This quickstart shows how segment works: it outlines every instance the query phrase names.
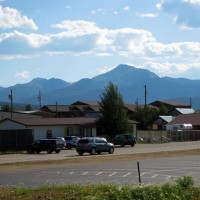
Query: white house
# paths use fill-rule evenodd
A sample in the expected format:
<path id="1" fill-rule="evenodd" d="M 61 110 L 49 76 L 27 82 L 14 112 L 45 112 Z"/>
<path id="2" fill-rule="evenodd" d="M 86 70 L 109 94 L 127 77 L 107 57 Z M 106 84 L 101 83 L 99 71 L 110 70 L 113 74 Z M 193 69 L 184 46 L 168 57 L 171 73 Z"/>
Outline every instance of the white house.
<path id="1" fill-rule="evenodd" d="M 94 118 L 84 118 L 78 117 L 80 118 L 17 118 L 19 119 L 13 118 L 7 118 L 0 121 L 0 131 L 3 130 L 21 130 L 28 129 L 32 130 L 32 132 L 34 140 L 45 138 L 49 137 L 50 136 L 56 137 L 57 136 L 63 137 L 68 135 L 87 136 L 96 136 L 97 134 L 97 126 L 95 122 L 97 120 Z"/>

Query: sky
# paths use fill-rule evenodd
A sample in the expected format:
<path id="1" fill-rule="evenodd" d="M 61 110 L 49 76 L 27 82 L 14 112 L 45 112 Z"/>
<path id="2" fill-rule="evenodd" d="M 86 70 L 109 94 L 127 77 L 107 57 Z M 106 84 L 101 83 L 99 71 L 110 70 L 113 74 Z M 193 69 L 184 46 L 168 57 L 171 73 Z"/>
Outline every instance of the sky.
<path id="1" fill-rule="evenodd" d="M 54 78 L 58 78 L 68 82 L 75 82 L 83 78 L 92 78 L 96 76 L 109 71 L 121 64 L 127 64 L 139 68 L 147 69 L 161 77 L 167 76 L 176 78 L 181 77 L 191 79 L 200 79 L 200 0 L 56 0 L 0 0 L 0 86 L 6 87 L 29 82 L 33 79 L 38 77 L 47 79 Z"/>

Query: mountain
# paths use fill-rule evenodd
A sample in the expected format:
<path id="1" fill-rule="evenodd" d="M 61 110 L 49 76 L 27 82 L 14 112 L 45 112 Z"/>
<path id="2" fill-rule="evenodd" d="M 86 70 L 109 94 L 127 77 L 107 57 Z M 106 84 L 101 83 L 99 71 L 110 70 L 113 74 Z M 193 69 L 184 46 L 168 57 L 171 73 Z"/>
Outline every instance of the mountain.
<path id="1" fill-rule="evenodd" d="M 123 97 L 124 103 L 135 103 L 137 100 L 140 104 L 144 103 L 144 99 L 145 85 L 147 89 L 147 103 L 157 100 L 177 100 L 189 104 L 191 98 L 195 109 L 200 109 L 200 104 L 197 102 L 200 102 L 200 80 L 192 80 L 184 78 L 180 78 L 160 77 L 151 71 L 134 67 L 128 65 L 122 64 L 108 72 L 94 77 L 90 79 L 86 78 L 80 80 L 74 83 L 69 83 L 62 80 L 53 78 L 48 80 L 39 78 L 34 79 L 30 82 L 25 84 L 18 84 L 12 87 L 6 88 L 0 88 L 0 101 L 5 101 L 9 102 L 8 95 L 12 88 L 13 94 L 13 101 L 19 103 L 38 105 L 38 100 L 39 90 L 41 93 L 42 101 L 42 105 L 49 104 L 70 104 L 76 101 L 98 101 L 108 83 L 113 82 L 118 88 Z"/>

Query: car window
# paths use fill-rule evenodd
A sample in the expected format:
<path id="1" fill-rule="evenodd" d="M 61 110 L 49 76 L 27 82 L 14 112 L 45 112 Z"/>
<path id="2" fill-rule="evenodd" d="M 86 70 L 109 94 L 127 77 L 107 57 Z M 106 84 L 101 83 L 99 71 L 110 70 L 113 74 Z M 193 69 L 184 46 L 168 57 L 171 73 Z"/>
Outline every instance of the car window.
<path id="1" fill-rule="evenodd" d="M 78 141 L 80 142 L 78 143 L 83 144 L 88 144 L 89 143 L 89 139 L 82 139 Z"/>

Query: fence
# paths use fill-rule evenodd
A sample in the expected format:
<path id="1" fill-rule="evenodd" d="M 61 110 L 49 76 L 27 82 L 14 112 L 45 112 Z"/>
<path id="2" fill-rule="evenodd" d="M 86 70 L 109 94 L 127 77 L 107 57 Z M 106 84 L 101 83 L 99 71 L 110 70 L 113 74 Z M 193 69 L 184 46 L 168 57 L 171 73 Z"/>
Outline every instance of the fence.
<path id="1" fill-rule="evenodd" d="M 15 152 L 19 151 L 26 150 L 28 144 L 33 142 L 33 136 L 32 129 L 21 129 L 19 130 L 0 130 L 0 152 L 11 151 Z"/>
<path id="2" fill-rule="evenodd" d="M 173 131 L 144 131 L 138 130 L 137 133 L 137 137 L 140 137 L 144 139 L 144 141 L 151 142 L 164 142 L 175 141 L 179 142 L 184 141 L 195 141 L 200 140 L 200 130 L 191 130 Z"/>

